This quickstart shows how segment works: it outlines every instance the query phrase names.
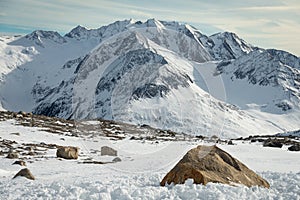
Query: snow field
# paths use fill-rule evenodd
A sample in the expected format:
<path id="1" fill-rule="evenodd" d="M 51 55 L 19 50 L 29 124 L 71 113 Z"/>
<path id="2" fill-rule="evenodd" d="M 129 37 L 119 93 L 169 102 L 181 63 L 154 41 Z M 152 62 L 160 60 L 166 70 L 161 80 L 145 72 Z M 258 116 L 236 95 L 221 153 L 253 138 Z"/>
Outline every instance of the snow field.
<path id="1" fill-rule="evenodd" d="M 253 143 L 234 141 L 235 145 L 217 145 L 258 173 L 270 183 L 270 189 L 257 187 L 231 186 L 210 183 L 206 186 L 192 184 L 192 180 L 188 180 L 184 185 L 171 185 L 164 187 L 158 185 L 165 175 L 182 157 L 188 150 L 200 144 L 213 145 L 212 143 L 196 142 L 175 142 L 169 141 L 156 143 L 152 141 L 141 141 L 125 139 L 118 141 L 111 141 L 101 137 L 90 138 L 72 137 L 48 133 L 35 128 L 16 126 L 14 120 L 0 122 L 1 139 L 7 139 L 22 143 L 40 143 L 40 142 L 79 146 L 81 151 L 79 160 L 60 160 L 55 157 L 56 149 L 50 149 L 44 157 L 39 157 L 27 160 L 27 166 L 37 180 L 31 181 L 21 177 L 11 179 L 22 167 L 11 164 L 15 161 L 0 156 L 0 199 L 300 199 L 300 161 L 298 152 L 289 152 L 286 145 L 281 149 L 264 147 L 259 143 Z M 92 150 L 100 150 L 102 145 L 108 145 L 118 150 L 118 155 L 122 160 L 121 162 L 103 165 L 95 164 L 82 164 L 83 159 L 88 158 L 102 161 L 109 160 L 109 156 L 102 156 L 92 153 Z M 10 134 L 16 132 L 21 135 Z"/>

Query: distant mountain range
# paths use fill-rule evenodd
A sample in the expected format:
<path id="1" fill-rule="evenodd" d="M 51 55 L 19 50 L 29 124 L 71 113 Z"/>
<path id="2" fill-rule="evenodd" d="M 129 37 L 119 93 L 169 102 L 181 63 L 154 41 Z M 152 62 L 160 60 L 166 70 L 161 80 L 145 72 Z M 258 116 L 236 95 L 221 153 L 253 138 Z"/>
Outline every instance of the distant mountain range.
<path id="1" fill-rule="evenodd" d="M 76 27 L 64 36 L 56 32 L 39 30 L 25 36 L 0 38 L 0 94 L 2 109 L 17 111 L 21 110 L 49 116 L 55 116 L 68 119 L 82 119 L 101 118 L 140 124 L 148 124 L 154 127 L 192 134 L 207 135 L 218 135 L 222 137 L 234 137 L 258 134 L 267 134 L 300 129 L 300 58 L 285 51 L 270 49 L 263 49 L 249 44 L 234 33 L 225 32 L 207 36 L 188 24 L 150 19 L 145 22 L 130 20 L 118 21 L 106 26 L 89 30 L 81 26 Z"/>

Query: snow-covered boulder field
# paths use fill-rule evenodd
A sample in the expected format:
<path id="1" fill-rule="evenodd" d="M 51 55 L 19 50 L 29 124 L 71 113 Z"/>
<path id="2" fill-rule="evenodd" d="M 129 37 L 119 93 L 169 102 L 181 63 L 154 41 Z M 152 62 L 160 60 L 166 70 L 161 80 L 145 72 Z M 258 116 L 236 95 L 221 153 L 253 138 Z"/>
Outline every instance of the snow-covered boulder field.
<path id="1" fill-rule="evenodd" d="M 233 140 L 233 146 L 224 142 L 218 143 L 217 146 L 229 153 L 270 183 L 270 188 L 238 186 L 232 186 L 214 183 L 209 183 L 205 185 L 195 185 L 189 178 L 184 184 L 160 186 L 160 182 L 167 172 L 171 170 L 187 151 L 199 145 L 211 145 L 216 144 L 208 140 L 186 137 L 186 141 L 174 133 L 177 139 L 160 135 L 154 138 L 147 134 L 145 130 L 155 131 L 146 126 L 138 127 L 105 121 L 90 121 L 73 123 L 55 118 L 47 118 L 35 116 L 16 114 L 11 119 L 11 113 L 4 115 L 8 118 L 1 117 L 0 128 L 0 177 L 0 199 L 300 199 L 300 165 L 299 152 L 288 151 L 289 144 L 279 148 L 263 147 L 262 142 L 253 142 L 246 140 Z M 56 157 L 56 146 L 72 146 L 80 148 L 78 160 L 67 160 Z M 101 155 L 102 146 L 108 146 L 116 150 L 121 161 L 117 162 L 111 162 L 116 156 Z M 12 178 L 21 168 L 28 168 L 36 179 L 30 180 L 23 177 Z M 19 154 L 19 159 L 8 159 L 6 155 L 10 148 Z M 26 161 L 26 166 L 12 165 L 15 161 L 20 159 Z M 71 131 L 71 126 L 76 126 L 76 131 Z M 34 122 L 26 123 L 29 118 Z M 89 131 L 83 132 L 82 126 Z M 296 136 L 293 141 L 300 141 Z M 93 126 L 99 127 L 96 132 Z M 119 138 L 114 136 L 119 134 Z"/>

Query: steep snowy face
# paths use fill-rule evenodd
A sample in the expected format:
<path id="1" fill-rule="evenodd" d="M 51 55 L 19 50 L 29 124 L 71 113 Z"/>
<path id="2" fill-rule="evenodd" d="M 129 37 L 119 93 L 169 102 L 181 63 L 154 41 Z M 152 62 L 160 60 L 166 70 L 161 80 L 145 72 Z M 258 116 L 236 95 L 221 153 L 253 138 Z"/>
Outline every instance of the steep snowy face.
<path id="1" fill-rule="evenodd" d="M 144 49 L 132 50 L 117 59 L 107 67 L 97 85 L 95 93 L 95 112 L 98 117 L 103 118 L 108 118 L 112 119 L 116 116 L 116 112 L 125 111 L 130 101 L 142 98 L 164 97 L 171 89 L 173 87 L 180 84 L 185 85 L 187 81 L 185 77 L 179 75 L 177 79 L 171 79 L 164 83 L 158 82 L 160 78 L 159 71 L 163 69 L 168 63 L 164 57 L 146 48 Z"/>
<path id="2" fill-rule="evenodd" d="M 101 118 L 110 119 L 138 124 L 149 124 L 154 127 L 158 127 L 193 134 L 200 134 L 209 135 L 218 134 L 224 137 L 235 137 L 239 135 L 247 135 L 249 128 L 257 134 L 262 129 L 264 133 L 278 130 L 278 128 L 263 120 L 257 120 L 235 107 L 215 99 L 203 90 L 198 83 L 201 75 L 197 67 L 201 61 L 207 62 L 206 58 L 207 52 L 203 50 L 203 46 L 195 39 L 184 34 L 180 36 L 173 30 L 152 27 L 144 29 L 132 29 L 114 36 L 102 42 L 92 51 L 85 56 L 68 62 L 61 68 L 65 70 L 73 69 L 73 75 L 69 80 L 65 80 L 55 87 L 41 88 L 37 84 L 35 88 L 37 105 L 34 109 L 34 113 L 67 118 L 83 119 L 90 118 Z M 183 54 L 180 50 L 184 46 L 186 52 L 194 52 Z M 170 40 L 164 34 L 173 35 Z M 193 48 L 198 45 L 196 52 Z M 243 127 L 243 123 L 248 125 Z"/>
<path id="3" fill-rule="evenodd" d="M 77 27 L 73 28 L 70 32 L 65 35 L 65 37 L 72 38 L 74 38 L 78 40 L 84 39 L 88 39 L 86 38 L 90 37 L 90 31 L 84 27 L 83 27 L 79 25 Z"/>
<path id="4" fill-rule="evenodd" d="M 226 32 L 222 32 L 224 33 L 218 33 L 208 37 L 204 35 L 199 35 L 199 39 L 208 50 L 212 56 L 215 60 L 226 60 L 235 59 L 243 55 L 245 55 L 249 53 L 255 49 L 257 49 L 240 38 L 234 33 Z"/>
<path id="5" fill-rule="evenodd" d="M 35 113 L 67 118 L 71 117 L 80 118 L 91 118 L 95 117 L 112 118 L 111 103 L 111 99 L 115 90 L 115 86 L 121 81 L 125 89 L 121 95 L 125 96 L 119 104 L 123 105 L 133 99 L 137 99 L 145 97 L 164 96 L 173 88 L 177 88 L 180 86 L 186 87 L 190 78 L 186 73 L 178 71 L 174 68 L 168 71 L 169 74 L 160 74 L 168 63 L 166 56 L 171 55 L 174 57 L 178 56 L 199 62 L 206 62 L 211 58 L 200 43 L 184 35 L 177 32 L 159 29 L 150 27 L 143 29 L 141 28 L 123 32 L 104 41 L 89 54 L 82 59 L 76 59 L 73 61 L 68 61 L 63 68 L 76 63 L 78 64 L 74 72 L 74 77 L 68 81 L 64 81 L 58 86 L 54 88 L 44 88 L 44 92 L 37 84 L 34 91 L 39 104 L 35 109 Z M 68 105 L 67 111 L 62 113 L 53 108 L 58 105 Z M 176 65 L 177 70 L 183 69 L 185 67 Z M 73 95 L 73 102 L 70 104 L 71 94 Z M 168 58 L 174 62 L 175 59 Z M 169 35 L 173 36 L 168 40 Z"/>
<path id="6" fill-rule="evenodd" d="M 234 80 L 245 80 L 248 84 L 253 85 L 258 88 L 266 89 L 269 88 L 269 92 L 259 95 L 266 96 L 270 95 L 268 99 L 265 103 L 263 110 L 270 112 L 287 111 L 295 108 L 299 108 L 300 104 L 300 70 L 299 66 L 300 60 L 299 58 L 289 53 L 277 50 L 255 50 L 247 55 L 241 56 L 234 60 L 220 62 L 216 69 L 216 74 L 223 74 L 223 76 L 228 76 L 234 82 Z M 278 94 L 274 96 L 276 92 Z M 257 97 L 258 100 L 261 97 Z"/>
<path id="7" fill-rule="evenodd" d="M 36 55 L 39 53 L 36 49 L 35 47 L 31 46 L 32 47 L 16 46 L 12 46 L 7 43 L 9 43 L 13 40 L 20 38 L 21 37 L 15 36 L 17 37 L 11 36 L 1 36 L 0 39 L 0 82 L 4 83 L 5 79 L 5 78 L 8 74 L 19 66 L 27 62 L 31 61 L 34 57 Z"/>

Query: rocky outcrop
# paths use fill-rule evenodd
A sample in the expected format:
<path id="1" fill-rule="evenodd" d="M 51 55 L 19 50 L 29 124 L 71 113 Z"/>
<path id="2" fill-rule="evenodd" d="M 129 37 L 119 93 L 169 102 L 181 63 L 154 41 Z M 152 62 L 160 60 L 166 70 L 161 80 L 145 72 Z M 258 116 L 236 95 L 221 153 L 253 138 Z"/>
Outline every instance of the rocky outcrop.
<path id="1" fill-rule="evenodd" d="M 190 150 L 163 179 L 160 184 L 162 186 L 173 183 L 176 184 L 182 184 L 188 179 L 193 179 L 195 184 L 203 184 L 205 185 L 210 182 L 227 184 L 232 185 L 241 184 L 245 185 L 249 187 L 254 186 L 261 186 L 269 188 L 269 183 L 246 166 L 226 152 L 222 150 L 216 146 L 203 146 L 199 145 L 199 146 L 195 148 Z"/>
<path id="2" fill-rule="evenodd" d="M 74 147 L 68 146 L 66 147 L 60 147 L 58 148 L 56 153 L 57 157 L 63 158 L 66 159 L 77 159 L 78 157 L 79 152 L 79 148 L 78 147 Z"/>
<path id="3" fill-rule="evenodd" d="M 13 178 L 13 179 L 19 176 L 21 176 L 26 177 L 26 178 L 31 180 L 35 180 L 35 178 L 32 174 L 29 169 L 25 168 L 23 169 L 21 169 Z"/>

